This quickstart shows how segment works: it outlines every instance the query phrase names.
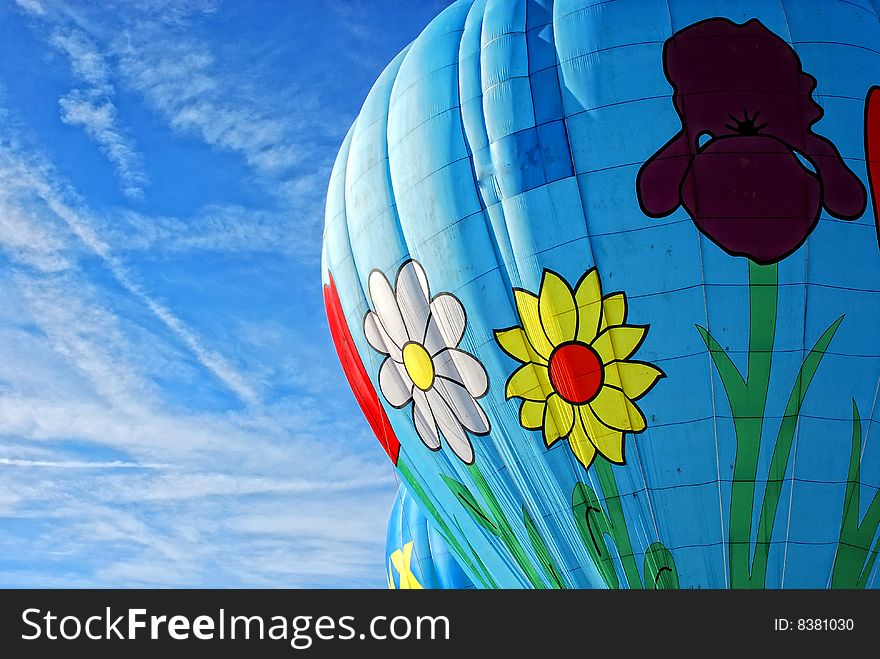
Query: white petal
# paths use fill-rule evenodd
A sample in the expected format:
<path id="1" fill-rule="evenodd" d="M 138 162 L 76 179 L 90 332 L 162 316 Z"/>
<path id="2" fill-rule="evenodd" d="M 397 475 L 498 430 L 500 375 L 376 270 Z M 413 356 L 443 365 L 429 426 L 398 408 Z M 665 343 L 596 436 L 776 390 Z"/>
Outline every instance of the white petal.
<path id="1" fill-rule="evenodd" d="M 369 275 L 369 289 L 371 301 L 374 309 L 377 314 L 382 325 L 392 340 L 398 347 L 402 347 L 409 339 L 394 294 L 388 281 L 380 271 L 376 270 Z"/>
<path id="2" fill-rule="evenodd" d="M 431 389 L 427 393 L 434 417 L 446 442 L 455 454 L 466 464 L 472 464 L 474 460 L 473 448 L 467 434 L 462 426 L 455 417 L 452 411 L 436 389 Z"/>
<path id="3" fill-rule="evenodd" d="M 440 440 L 437 431 L 436 423 L 425 393 L 421 390 L 416 388 L 413 392 L 413 406 L 412 410 L 413 420 L 416 430 L 420 438 L 427 447 L 432 450 L 438 450 L 440 447 Z"/>
<path id="4" fill-rule="evenodd" d="M 488 391 L 488 376 L 482 364 L 471 354 L 455 348 L 446 348 L 433 357 L 433 361 L 436 375 L 463 384 L 473 397 L 482 397 Z"/>
<path id="5" fill-rule="evenodd" d="M 389 355 L 398 362 L 402 362 L 402 350 L 392 340 L 381 323 L 378 316 L 375 312 L 371 311 L 365 316 L 364 325 L 364 331 L 365 337 L 372 348 L 383 354 Z"/>
<path id="6" fill-rule="evenodd" d="M 424 337 L 429 314 L 429 289 L 426 275 L 421 265 L 415 261 L 409 261 L 403 266 L 398 274 L 396 284 L 396 298 L 398 306 L 410 338 L 416 340 L 420 340 Z"/>
<path id="7" fill-rule="evenodd" d="M 407 404 L 412 397 L 413 385 L 402 364 L 400 364 L 387 357 L 380 367 L 379 376 L 379 383 L 381 391 L 389 404 L 396 408 L 400 408 Z"/>
<path id="8" fill-rule="evenodd" d="M 439 378 L 434 382 L 434 388 L 444 399 L 460 424 L 474 434 L 486 434 L 489 430 L 489 421 L 483 409 L 470 393 L 461 385 L 452 381 Z"/>
<path id="9" fill-rule="evenodd" d="M 434 298 L 430 305 L 430 314 L 424 344 L 429 353 L 433 356 L 443 349 L 449 347 L 457 347 L 464 333 L 466 321 L 465 311 L 460 301 L 450 293 L 442 293 Z"/>

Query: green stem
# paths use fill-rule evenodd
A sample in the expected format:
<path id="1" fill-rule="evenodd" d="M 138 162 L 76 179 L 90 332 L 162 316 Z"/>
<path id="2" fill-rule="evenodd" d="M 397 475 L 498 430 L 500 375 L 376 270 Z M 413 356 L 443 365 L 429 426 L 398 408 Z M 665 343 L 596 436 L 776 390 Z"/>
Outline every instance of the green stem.
<path id="1" fill-rule="evenodd" d="M 751 573 L 749 578 L 750 584 L 759 587 L 764 587 L 771 539 L 784 479 L 788 466 L 800 410 L 810 384 L 827 348 L 844 317 L 840 317 L 823 333 L 802 363 L 788 400 L 779 430 L 771 459 L 758 527 Z"/>
<path id="2" fill-rule="evenodd" d="M 499 531 L 499 538 L 511 554 L 533 588 L 542 589 L 547 587 L 532 563 L 507 519 L 505 514 L 494 493 L 477 465 L 473 464 L 468 468 L 477 487 L 489 508 L 490 512 Z"/>
<path id="3" fill-rule="evenodd" d="M 406 482 L 408 487 L 415 493 L 419 501 L 425 508 L 454 553 L 469 572 L 471 576 L 476 578 L 486 588 L 497 588 L 497 585 L 486 572 L 485 568 L 481 569 L 482 562 L 470 546 L 472 558 L 460 543 L 425 491 L 400 455 L 396 466 Z"/>
<path id="4" fill-rule="evenodd" d="M 746 378 L 724 383 L 729 399 L 734 420 L 736 446 L 729 520 L 729 559 L 731 588 L 754 587 L 750 573 L 751 541 L 756 479 L 764 416 L 769 385 L 773 347 L 777 320 L 778 265 L 760 266 L 749 260 L 750 332 L 749 337 L 748 368 Z"/>
<path id="5" fill-rule="evenodd" d="M 732 588 L 761 588 L 765 586 L 770 544 L 785 475 L 787 471 L 800 410 L 810 384 L 827 349 L 843 318 L 839 318 L 825 330 L 802 363 L 788 399 L 774 445 L 756 532 L 754 555 L 752 555 L 752 537 L 757 471 L 769 383 L 777 317 L 778 293 L 778 269 L 776 265 L 760 266 L 749 261 L 749 291 L 750 307 L 748 369 L 745 379 L 725 351 L 705 329 L 697 327 L 709 350 L 727 394 L 734 422 L 736 447 L 729 520 L 729 569 Z"/>
<path id="6" fill-rule="evenodd" d="M 600 457 L 596 459 L 593 465 L 597 473 L 602 491 L 614 541 L 619 555 L 627 582 L 630 589 L 643 589 L 639 568 L 634 555 L 618 488 L 611 464 Z"/>

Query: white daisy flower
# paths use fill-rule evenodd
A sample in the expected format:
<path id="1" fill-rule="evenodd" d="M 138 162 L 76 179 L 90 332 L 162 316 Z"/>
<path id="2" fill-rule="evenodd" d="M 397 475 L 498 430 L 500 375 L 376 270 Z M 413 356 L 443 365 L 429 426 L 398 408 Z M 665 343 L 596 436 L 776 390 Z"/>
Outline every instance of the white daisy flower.
<path id="1" fill-rule="evenodd" d="M 412 418 L 419 437 L 430 450 L 439 450 L 441 434 L 455 454 L 466 464 L 474 463 L 474 451 L 468 434 L 487 435 L 490 429 L 489 420 L 476 399 L 485 395 L 488 389 L 488 376 L 482 364 L 472 355 L 458 348 L 466 327 L 466 314 L 461 302 L 450 293 L 441 293 L 431 298 L 426 273 L 418 262 L 409 259 L 399 270 L 394 289 L 381 271 L 373 271 L 369 278 L 369 294 L 374 310 L 367 312 L 364 322 L 365 338 L 375 350 L 387 356 L 379 370 L 379 388 L 389 404 L 400 410 L 412 402 Z"/>

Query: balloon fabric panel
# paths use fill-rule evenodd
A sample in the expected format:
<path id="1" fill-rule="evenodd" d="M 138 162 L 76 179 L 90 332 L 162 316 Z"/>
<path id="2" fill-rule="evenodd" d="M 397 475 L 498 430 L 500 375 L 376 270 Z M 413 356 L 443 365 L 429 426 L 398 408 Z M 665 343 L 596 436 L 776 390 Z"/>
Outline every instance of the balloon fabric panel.
<path id="1" fill-rule="evenodd" d="M 412 499 L 475 587 L 596 588 L 877 588 L 880 512 L 880 404 L 880 235 L 876 218 L 880 189 L 880 19 L 870 2 L 722 0 L 460 0 L 443 11 L 381 74 L 339 152 L 328 188 L 322 272 L 333 338 L 351 385 Z M 418 538 L 400 536 L 388 549 L 392 582 L 420 560 Z M 412 568 L 413 582 L 429 588 L 430 573 Z"/>
<path id="2" fill-rule="evenodd" d="M 474 584 L 462 569 L 443 538 L 442 533 L 438 531 L 419 505 L 418 501 L 402 484 L 398 490 L 389 518 L 386 548 L 386 567 L 389 589 L 474 589 Z"/>

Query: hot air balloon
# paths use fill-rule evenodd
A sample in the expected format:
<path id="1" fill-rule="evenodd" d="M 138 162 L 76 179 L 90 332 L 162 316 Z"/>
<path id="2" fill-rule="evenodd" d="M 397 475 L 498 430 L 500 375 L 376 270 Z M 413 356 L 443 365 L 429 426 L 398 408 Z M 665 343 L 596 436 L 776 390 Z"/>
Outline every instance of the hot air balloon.
<path id="1" fill-rule="evenodd" d="M 760 1 L 756 0 L 459 0 L 442 12 L 380 75 L 341 146 L 329 183 L 323 250 L 323 285 L 332 335 L 348 380 L 399 476 L 476 587 L 593 588 L 877 588 L 880 511 L 880 329 L 880 255 L 875 218 L 880 180 L 880 26 L 876 4 L 863 0 Z"/>
<path id="2" fill-rule="evenodd" d="M 408 492 L 405 486 L 400 484 L 390 515 L 387 532 L 386 555 L 387 580 L 390 589 L 474 589 L 474 584 L 461 568 L 440 534 L 422 511 L 417 499 Z"/>

